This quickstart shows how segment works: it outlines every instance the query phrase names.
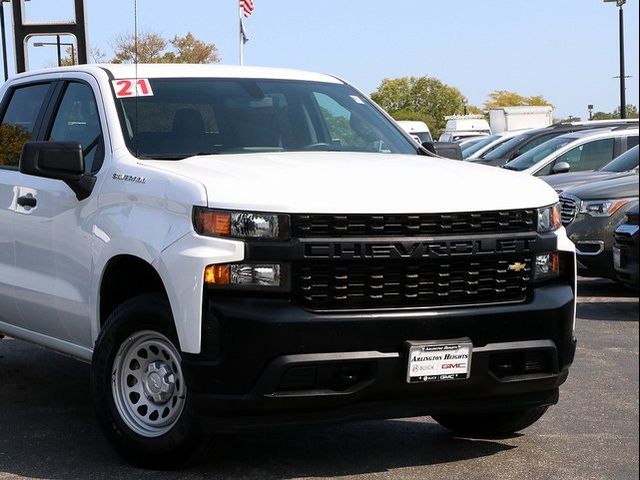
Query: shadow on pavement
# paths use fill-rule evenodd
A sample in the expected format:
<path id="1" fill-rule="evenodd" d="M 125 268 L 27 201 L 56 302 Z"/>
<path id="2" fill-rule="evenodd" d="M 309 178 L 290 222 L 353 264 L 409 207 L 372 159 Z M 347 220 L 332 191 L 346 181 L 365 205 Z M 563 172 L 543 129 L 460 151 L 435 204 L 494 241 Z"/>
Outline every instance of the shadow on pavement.
<path id="1" fill-rule="evenodd" d="M 97 426 L 89 398 L 89 366 L 12 339 L 0 340 L 0 478 L 25 477 L 54 479 L 119 478 L 167 478 L 164 472 L 146 472 L 127 466 L 108 446 Z M 189 471 L 177 473 L 178 478 L 260 478 L 332 477 L 355 474 L 384 472 L 392 469 L 452 462 L 490 456 L 516 447 L 496 441 L 485 441 L 454 438 L 435 423 L 422 419 L 370 422 L 337 426 L 254 433 L 228 438 L 211 452 L 211 460 Z"/>
<path id="2" fill-rule="evenodd" d="M 578 299 L 577 314 L 578 318 L 588 320 L 638 322 L 639 306 L 638 294 L 614 281 L 600 278 L 592 279 L 580 278 L 578 284 Z"/>

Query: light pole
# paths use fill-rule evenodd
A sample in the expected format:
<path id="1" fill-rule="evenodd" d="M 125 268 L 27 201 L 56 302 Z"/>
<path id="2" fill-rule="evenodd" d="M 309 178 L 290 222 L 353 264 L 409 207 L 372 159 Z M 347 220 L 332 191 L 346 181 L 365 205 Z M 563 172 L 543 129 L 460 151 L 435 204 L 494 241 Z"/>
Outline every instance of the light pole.
<path id="1" fill-rule="evenodd" d="M 626 90 L 625 81 L 626 79 L 625 74 L 624 51 L 624 27 L 623 6 L 626 2 L 626 0 L 602 0 L 606 3 L 610 3 L 615 2 L 619 10 L 619 43 L 620 65 L 620 73 L 619 77 L 620 81 L 620 115 L 621 119 L 626 119 Z"/>
<path id="2" fill-rule="evenodd" d="M 71 48 L 71 52 L 72 62 L 75 66 L 76 62 L 75 57 L 75 47 L 73 43 L 66 43 L 60 42 L 60 37 L 61 36 L 57 35 L 57 42 L 34 42 L 34 47 L 38 47 L 53 46 L 57 47 L 58 62 L 58 66 L 62 66 L 61 46 L 66 46 Z"/>
<path id="3" fill-rule="evenodd" d="M 4 4 L 9 2 L 12 0 L 0 0 L 0 26 L 2 41 L 2 56 L 3 62 L 4 80 L 6 81 L 8 78 L 8 64 L 6 44 L 6 34 L 5 25 L 4 8 Z"/>

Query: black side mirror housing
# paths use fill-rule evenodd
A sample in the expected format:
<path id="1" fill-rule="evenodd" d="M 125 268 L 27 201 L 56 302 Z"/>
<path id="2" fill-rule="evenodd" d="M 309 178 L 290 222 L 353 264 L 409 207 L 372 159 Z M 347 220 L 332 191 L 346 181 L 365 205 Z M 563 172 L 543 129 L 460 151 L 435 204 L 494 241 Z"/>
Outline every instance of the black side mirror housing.
<path id="1" fill-rule="evenodd" d="M 569 163 L 567 162 L 558 162 L 553 166 L 552 170 L 552 174 L 558 174 L 565 173 L 569 172 L 571 167 Z"/>
<path id="2" fill-rule="evenodd" d="M 27 142 L 23 148 L 19 166 L 20 172 L 24 174 L 64 181 L 74 192 L 80 201 L 89 196 L 95 183 L 95 177 L 84 174 L 84 157 L 81 143 L 75 142 Z"/>
<path id="3" fill-rule="evenodd" d="M 424 142 L 422 145 L 424 149 L 439 156 L 456 160 L 463 160 L 462 151 L 459 144 L 454 142 Z"/>

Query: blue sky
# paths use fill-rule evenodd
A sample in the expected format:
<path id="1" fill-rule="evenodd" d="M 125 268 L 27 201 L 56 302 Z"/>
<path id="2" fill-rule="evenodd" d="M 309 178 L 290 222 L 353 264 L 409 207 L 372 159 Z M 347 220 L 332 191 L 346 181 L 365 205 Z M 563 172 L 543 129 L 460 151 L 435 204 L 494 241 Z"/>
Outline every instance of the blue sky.
<path id="1" fill-rule="evenodd" d="M 596 0 L 483 0 L 350 0 L 295 1 L 291 0 L 254 0 L 257 9 L 245 25 L 251 38 L 245 49 L 245 64 L 290 67 L 330 73 L 343 77 L 367 93 L 373 92 L 384 78 L 430 75 L 459 88 L 472 104 L 481 105 L 490 91 L 497 89 L 513 90 L 525 95 L 543 95 L 557 107 L 556 117 L 576 116 L 587 117 L 586 104 L 594 104 L 596 110 L 611 111 L 619 104 L 618 80 L 611 78 L 618 74 L 618 19 L 615 5 Z M 237 0 L 138 0 L 139 29 L 171 36 L 192 31 L 198 38 L 217 44 L 224 63 L 238 62 L 238 31 Z M 111 41 L 116 34 L 133 31 L 133 0 L 87 0 L 90 43 L 111 54 Z M 629 0 L 625 7 L 626 63 L 627 74 L 635 77 L 627 80 L 627 101 L 638 106 L 638 0 Z M 27 5 L 27 16 L 32 20 L 71 19 L 73 0 L 31 0 Z M 55 64 L 55 48 L 30 49 L 31 68 Z"/>

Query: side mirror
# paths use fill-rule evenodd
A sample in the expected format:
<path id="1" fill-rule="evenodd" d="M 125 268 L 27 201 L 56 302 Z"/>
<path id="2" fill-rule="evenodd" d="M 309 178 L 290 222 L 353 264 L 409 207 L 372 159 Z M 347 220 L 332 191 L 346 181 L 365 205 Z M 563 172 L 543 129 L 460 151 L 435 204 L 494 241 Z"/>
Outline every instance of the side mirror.
<path id="1" fill-rule="evenodd" d="M 64 181 L 74 192 L 79 200 L 89 197 L 95 183 L 95 177 L 84 174 L 84 157 L 81 144 L 77 142 L 27 142 L 23 148 L 19 166 L 20 172 L 24 174 Z"/>
<path id="2" fill-rule="evenodd" d="M 569 172 L 571 167 L 569 163 L 562 161 L 564 162 L 559 162 L 553 166 L 552 170 L 552 174 L 558 174 L 565 173 Z"/>
<path id="3" fill-rule="evenodd" d="M 456 160 L 463 160 L 462 151 L 459 144 L 454 142 L 425 142 L 421 144 L 425 149 L 432 153 L 439 155 L 439 156 Z"/>

